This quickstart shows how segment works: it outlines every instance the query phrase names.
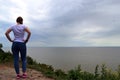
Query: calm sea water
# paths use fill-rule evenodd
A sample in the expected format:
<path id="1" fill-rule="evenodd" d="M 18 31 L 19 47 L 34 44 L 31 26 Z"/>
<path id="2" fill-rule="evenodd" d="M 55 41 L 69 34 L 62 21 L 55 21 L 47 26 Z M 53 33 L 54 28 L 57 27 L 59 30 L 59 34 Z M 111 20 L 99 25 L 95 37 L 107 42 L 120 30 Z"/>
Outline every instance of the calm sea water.
<path id="1" fill-rule="evenodd" d="M 120 47 L 37 47 L 35 48 L 31 47 L 33 48 L 28 48 L 28 55 L 32 57 L 32 58 L 38 62 L 43 63 L 50 65 L 51 65 L 56 69 L 61 69 L 66 71 L 67 70 L 73 69 L 78 66 L 77 65 L 81 64 L 82 69 L 88 71 L 94 71 L 96 65 L 99 64 L 101 66 L 102 64 L 106 64 L 106 66 L 115 70 L 115 68 L 116 70 L 119 64 L 120 66 Z M 9 50 L 11 48 L 4 48 L 5 50 Z"/>

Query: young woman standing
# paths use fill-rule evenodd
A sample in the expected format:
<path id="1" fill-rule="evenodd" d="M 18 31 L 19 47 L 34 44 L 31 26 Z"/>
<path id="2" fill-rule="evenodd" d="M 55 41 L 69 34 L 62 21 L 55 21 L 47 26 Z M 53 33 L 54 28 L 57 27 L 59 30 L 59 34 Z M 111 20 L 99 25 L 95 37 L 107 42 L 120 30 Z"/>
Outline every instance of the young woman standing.
<path id="1" fill-rule="evenodd" d="M 16 23 L 18 23 L 14 25 L 9 28 L 5 33 L 6 36 L 9 41 L 12 42 L 12 47 L 11 47 L 13 55 L 14 61 L 14 67 L 17 75 L 17 79 L 22 78 L 20 77 L 26 78 L 27 77 L 26 68 L 26 62 L 27 64 L 26 59 L 27 52 L 26 49 L 26 44 L 28 41 L 31 35 L 31 33 L 29 29 L 24 25 L 23 24 L 23 18 L 22 17 L 18 17 L 16 20 Z M 19 63 L 19 54 L 20 52 L 22 63 L 22 70 L 23 74 L 21 75 L 20 76 Z M 14 39 L 11 38 L 10 35 L 9 35 L 11 31 L 14 33 Z M 25 36 L 25 31 L 27 34 L 26 39 Z"/>

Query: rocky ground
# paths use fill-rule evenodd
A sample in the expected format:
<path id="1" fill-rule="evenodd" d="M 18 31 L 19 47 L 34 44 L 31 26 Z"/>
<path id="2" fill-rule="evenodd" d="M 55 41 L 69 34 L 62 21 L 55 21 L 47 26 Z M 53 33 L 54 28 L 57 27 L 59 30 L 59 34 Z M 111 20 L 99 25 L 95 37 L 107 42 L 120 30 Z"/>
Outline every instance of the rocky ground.
<path id="1" fill-rule="evenodd" d="M 0 80 L 55 80 L 50 78 L 45 77 L 42 73 L 32 69 L 27 69 L 27 71 L 28 77 L 25 79 L 20 78 L 22 79 L 16 79 L 16 75 L 13 67 L 8 66 L 6 65 L 0 64 Z"/>

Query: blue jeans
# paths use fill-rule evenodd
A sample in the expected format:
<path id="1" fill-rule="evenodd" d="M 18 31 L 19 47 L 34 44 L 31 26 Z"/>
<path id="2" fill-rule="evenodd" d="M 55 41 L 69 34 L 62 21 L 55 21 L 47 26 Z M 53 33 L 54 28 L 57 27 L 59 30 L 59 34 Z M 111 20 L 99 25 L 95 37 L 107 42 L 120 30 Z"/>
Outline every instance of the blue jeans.
<path id="1" fill-rule="evenodd" d="M 26 72 L 26 62 L 27 64 L 26 55 L 26 44 L 21 42 L 13 42 L 12 47 L 13 56 L 14 60 L 14 65 L 16 73 L 19 74 L 20 73 L 19 68 L 19 52 L 20 52 L 22 63 L 22 71 L 25 72 Z"/>

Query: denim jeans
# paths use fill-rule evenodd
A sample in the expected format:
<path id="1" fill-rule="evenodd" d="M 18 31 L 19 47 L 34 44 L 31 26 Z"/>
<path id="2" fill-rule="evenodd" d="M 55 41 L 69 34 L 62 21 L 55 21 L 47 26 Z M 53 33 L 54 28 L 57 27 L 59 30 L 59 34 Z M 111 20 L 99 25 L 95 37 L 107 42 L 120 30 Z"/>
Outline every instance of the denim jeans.
<path id="1" fill-rule="evenodd" d="M 21 57 L 22 63 L 22 71 L 25 72 L 26 72 L 26 62 L 27 64 L 26 57 L 26 44 L 21 42 L 13 42 L 12 46 L 12 50 L 14 61 L 14 65 L 16 73 L 19 74 L 20 73 L 19 68 L 19 52 Z"/>

